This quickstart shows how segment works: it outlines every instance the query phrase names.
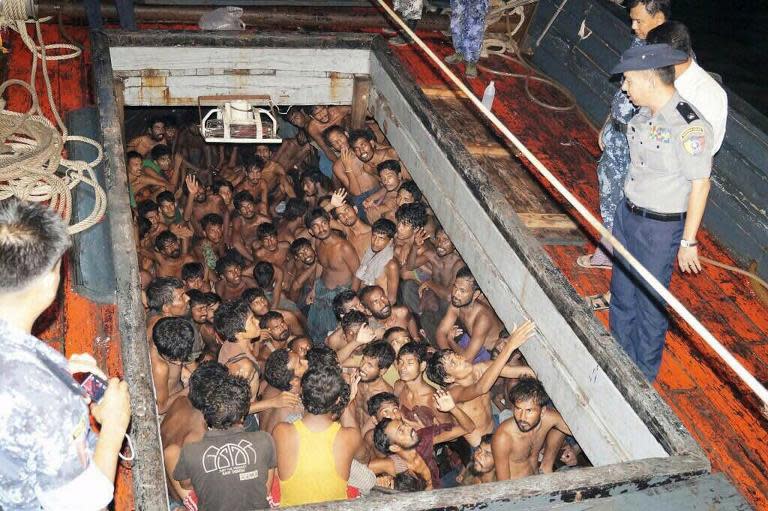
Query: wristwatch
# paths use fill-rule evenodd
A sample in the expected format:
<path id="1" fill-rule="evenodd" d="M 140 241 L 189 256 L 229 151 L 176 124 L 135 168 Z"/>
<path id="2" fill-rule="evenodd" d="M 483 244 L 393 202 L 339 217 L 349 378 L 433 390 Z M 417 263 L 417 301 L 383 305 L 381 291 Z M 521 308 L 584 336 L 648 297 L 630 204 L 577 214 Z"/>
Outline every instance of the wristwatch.
<path id="1" fill-rule="evenodd" d="M 693 241 L 689 241 L 684 239 L 681 239 L 680 243 L 681 247 L 689 248 L 690 247 L 694 247 L 698 245 L 698 241 L 694 240 Z"/>

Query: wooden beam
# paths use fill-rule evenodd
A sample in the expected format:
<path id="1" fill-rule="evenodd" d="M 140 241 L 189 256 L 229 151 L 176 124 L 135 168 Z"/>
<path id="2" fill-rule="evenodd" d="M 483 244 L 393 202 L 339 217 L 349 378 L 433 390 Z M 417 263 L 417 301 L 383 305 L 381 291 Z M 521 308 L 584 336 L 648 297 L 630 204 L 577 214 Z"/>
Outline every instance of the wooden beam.
<path id="1" fill-rule="evenodd" d="M 470 153 L 476 156 L 486 156 L 498 158 L 505 158 L 510 159 L 514 157 L 519 157 L 520 153 L 514 150 L 498 144 L 489 145 L 483 144 L 467 143 L 465 146 Z"/>
<path id="2" fill-rule="evenodd" d="M 364 127 L 368 109 L 368 104 L 371 86 L 371 80 L 369 75 L 360 75 L 356 74 L 353 79 L 352 103 L 351 122 L 352 129 L 359 129 Z"/>
<path id="3" fill-rule="evenodd" d="M 423 87 L 422 91 L 427 97 L 432 98 L 464 99 L 467 98 L 462 91 L 441 87 Z"/>
<path id="4" fill-rule="evenodd" d="M 530 229 L 568 230 L 574 229 L 578 229 L 577 225 L 567 214 L 543 213 L 518 213 L 518 216 L 522 219 L 525 226 Z"/>

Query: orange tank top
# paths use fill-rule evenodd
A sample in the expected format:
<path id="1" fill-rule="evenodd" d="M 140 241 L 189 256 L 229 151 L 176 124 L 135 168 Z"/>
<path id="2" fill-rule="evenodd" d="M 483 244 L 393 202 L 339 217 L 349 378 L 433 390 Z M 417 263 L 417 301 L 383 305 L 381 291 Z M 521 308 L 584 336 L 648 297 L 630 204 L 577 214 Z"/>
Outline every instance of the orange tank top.
<path id="1" fill-rule="evenodd" d="M 340 423 L 335 422 L 325 430 L 320 432 L 310 431 L 300 419 L 294 425 L 299 436 L 299 446 L 297 463 L 294 473 L 288 478 L 280 481 L 281 507 L 285 507 L 336 500 L 342 500 L 347 498 L 347 482 L 338 475 L 333 454 L 333 445 L 336 437 L 341 427 Z"/>

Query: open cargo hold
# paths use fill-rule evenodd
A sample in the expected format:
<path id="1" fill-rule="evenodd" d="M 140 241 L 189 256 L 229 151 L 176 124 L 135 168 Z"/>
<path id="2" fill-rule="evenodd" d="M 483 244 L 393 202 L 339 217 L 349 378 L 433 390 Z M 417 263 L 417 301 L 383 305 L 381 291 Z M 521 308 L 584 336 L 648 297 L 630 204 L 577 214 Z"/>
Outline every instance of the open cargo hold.
<path id="1" fill-rule="evenodd" d="M 327 36 L 109 31 L 92 35 L 93 67 L 104 147 L 109 159 L 107 186 L 110 200 L 109 222 L 113 243 L 122 339 L 125 373 L 133 392 L 137 460 L 133 470 L 136 509 L 165 509 L 164 479 L 149 366 L 128 199 L 120 120 L 123 106 L 196 106 L 198 94 L 269 94 L 277 104 L 352 104 L 354 87 L 370 80 L 368 108 L 425 194 L 454 243 L 469 264 L 489 300 L 509 328 L 526 316 L 535 320 L 541 335 L 522 348 L 524 353 L 595 467 L 514 481 L 440 491 L 375 497 L 351 502 L 328 504 L 336 509 L 369 509 L 395 505 L 400 509 L 493 506 L 548 506 L 597 498 L 615 499 L 628 492 L 644 491 L 647 496 L 677 493 L 680 503 L 695 503 L 686 492 L 719 499 L 730 508 L 742 507 L 743 500 L 721 479 L 700 476 L 709 473 L 709 462 L 691 436 L 586 307 L 499 191 L 492 186 L 453 128 L 440 117 L 380 38 L 339 34 Z"/>

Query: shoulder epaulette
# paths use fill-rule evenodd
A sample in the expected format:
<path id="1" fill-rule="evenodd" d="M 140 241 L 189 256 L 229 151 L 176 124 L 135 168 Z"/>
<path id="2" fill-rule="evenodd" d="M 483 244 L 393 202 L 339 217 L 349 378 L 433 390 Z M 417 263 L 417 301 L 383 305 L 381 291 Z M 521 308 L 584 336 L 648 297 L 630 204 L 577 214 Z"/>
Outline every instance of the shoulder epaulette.
<path id="1" fill-rule="evenodd" d="M 678 111 L 688 124 L 694 121 L 699 119 L 699 117 L 689 104 L 686 102 L 682 101 L 677 104 L 676 110 Z"/>

